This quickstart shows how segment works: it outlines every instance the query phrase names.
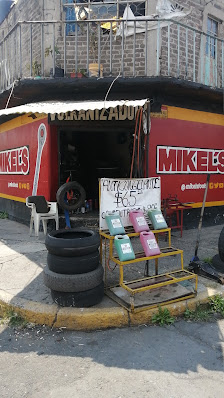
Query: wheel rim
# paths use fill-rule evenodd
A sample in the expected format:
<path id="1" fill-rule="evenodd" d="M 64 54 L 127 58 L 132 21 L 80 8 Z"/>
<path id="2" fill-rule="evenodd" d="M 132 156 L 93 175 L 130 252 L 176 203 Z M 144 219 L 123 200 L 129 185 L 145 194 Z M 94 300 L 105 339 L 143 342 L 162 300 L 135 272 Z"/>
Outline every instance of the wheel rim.
<path id="1" fill-rule="evenodd" d="M 69 207 L 75 206 L 76 204 L 80 202 L 81 196 L 81 192 L 77 189 L 70 189 L 72 190 L 67 190 L 65 194 L 66 202 Z"/>

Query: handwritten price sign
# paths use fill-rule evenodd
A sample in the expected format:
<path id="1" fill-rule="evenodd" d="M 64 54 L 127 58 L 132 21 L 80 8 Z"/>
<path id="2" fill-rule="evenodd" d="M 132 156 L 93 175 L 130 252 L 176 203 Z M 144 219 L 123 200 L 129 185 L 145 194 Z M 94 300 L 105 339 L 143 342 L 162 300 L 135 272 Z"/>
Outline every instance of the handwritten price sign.
<path id="1" fill-rule="evenodd" d="M 129 211 L 142 209 L 146 214 L 149 209 L 160 209 L 161 205 L 161 188 L 160 177 L 150 177 L 152 178 L 130 179 L 110 179 L 104 178 L 100 180 L 100 229 L 107 229 L 107 225 L 105 219 L 105 215 L 111 213 L 116 213 L 120 215 L 124 226 L 132 225 L 129 219 Z"/>

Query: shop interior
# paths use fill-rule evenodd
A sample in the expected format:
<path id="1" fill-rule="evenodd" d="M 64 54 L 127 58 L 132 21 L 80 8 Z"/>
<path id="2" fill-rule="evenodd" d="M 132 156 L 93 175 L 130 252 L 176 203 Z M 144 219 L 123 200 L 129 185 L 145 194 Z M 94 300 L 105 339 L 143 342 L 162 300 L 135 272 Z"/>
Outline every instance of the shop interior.
<path id="1" fill-rule="evenodd" d="M 86 192 L 86 202 L 91 202 L 91 207 L 88 206 L 88 211 L 98 211 L 99 205 L 99 185 L 98 180 L 101 178 L 129 178 L 132 152 L 133 138 L 133 131 L 118 131 L 108 132 L 104 130 L 102 131 L 74 131 L 74 128 L 59 129 L 59 186 L 69 181 L 76 181 L 82 185 Z M 79 213 L 80 209 L 73 211 Z"/>

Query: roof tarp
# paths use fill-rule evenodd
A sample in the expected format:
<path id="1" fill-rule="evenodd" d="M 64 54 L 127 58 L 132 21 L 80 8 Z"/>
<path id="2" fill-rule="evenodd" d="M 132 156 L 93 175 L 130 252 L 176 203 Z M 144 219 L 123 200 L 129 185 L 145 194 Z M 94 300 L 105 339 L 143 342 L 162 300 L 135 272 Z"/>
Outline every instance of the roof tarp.
<path id="1" fill-rule="evenodd" d="M 180 6 L 176 3 L 172 4 L 169 0 L 158 0 L 158 3 L 156 7 L 157 14 L 141 16 L 135 16 L 129 4 L 125 8 L 122 19 L 124 20 L 124 23 L 120 25 L 115 36 L 119 36 L 123 37 L 123 32 L 125 36 L 131 36 L 138 33 L 142 33 L 146 31 L 154 30 L 159 28 L 160 29 L 166 27 L 170 25 L 176 21 L 185 17 L 191 13 L 191 8 L 188 10 L 184 10 L 184 7 Z"/>
<path id="2" fill-rule="evenodd" d="M 106 109 L 110 108 L 114 108 L 118 106 L 136 107 L 140 107 L 144 106 L 148 99 L 143 99 L 139 100 L 125 100 L 103 101 L 96 101 L 74 102 L 70 101 L 60 102 L 48 101 L 50 102 L 43 102 L 31 103 L 10 108 L 2 110 L 0 110 L 0 116 L 9 115 L 21 114 L 28 113 L 34 113 L 46 114 L 64 113 L 68 112 L 84 110 L 84 111 L 100 109 L 106 108 Z"/>

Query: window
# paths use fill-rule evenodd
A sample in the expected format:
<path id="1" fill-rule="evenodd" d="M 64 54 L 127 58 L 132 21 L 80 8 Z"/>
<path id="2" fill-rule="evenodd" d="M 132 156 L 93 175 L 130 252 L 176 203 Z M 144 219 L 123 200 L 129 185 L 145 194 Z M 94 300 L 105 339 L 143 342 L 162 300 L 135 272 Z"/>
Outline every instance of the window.
<path id="1" fill-rule="evenodd" d="M 218 22 L 215 20 L 209 17 L 208 16 L 207 25 L 207 34 L 211 35 L 211 36 L 207 36 L 206 45 L 206 55 L 210 56 L 210 57 L 215 59 L 216 55 L 216 50 L 217 52 L 216 45 L 217 47 L 216 39 L 218 36 Z M 214 37 L 211 37 L 212 35 Z"/>
<path id="2" fill-rule="evenodd" d="M 63 9 L 65 13 L 66 25 L 66 35 L 75 35 L 76 27 L 75 23 L 69 23 L 69 21 L 81 20 L 90 19 L 98 19 L 102 20 L 104 19 L 121 18 L 127 5 L 129 5 L 135 17 L 136 16 L 145 16 L 145 0 L 131 0 L 130 2 L 125 0 L 63 0 Z M 78 25 L 77 30 L 80 29 Z"/>
<path id="3" fill-rule="evenodd" d="M 126 6 L 129 5 L 135 17 L 136 16 L 145 16 L 145 1 L 139 2 L 135 1 L 129 2 L 122 1 L 124 2 L 119 2 L 119 17 L 122 17 Z"/>
<path id="4" fill-rule="evenodd" d="M 76 20 L 76 16 L 73 3 L 73 0 L 63 0 L 63 4 L 71 4 L 71 6 L 69 7 L 64 6 L 65 16 L 66 21 L 69 21 Z M 68 23 L 66 25 L 66 35 L 70 35 L 74 34 L 75 30 L 75 24 L 70 23 Z"/>
<path id="5" fill-rule="evenodd" d="M 133 0 L 129 1 L 123 0 L 62 0 L 66 3 L 74 3 L 74 7 L 76 12 L 77 19 L 104 19 L 117 18 L 122 17 L 125 8 L 128 4 L 132 11 L 135 16 L 140 16 L 145 15 L 145 0 Z"/>

